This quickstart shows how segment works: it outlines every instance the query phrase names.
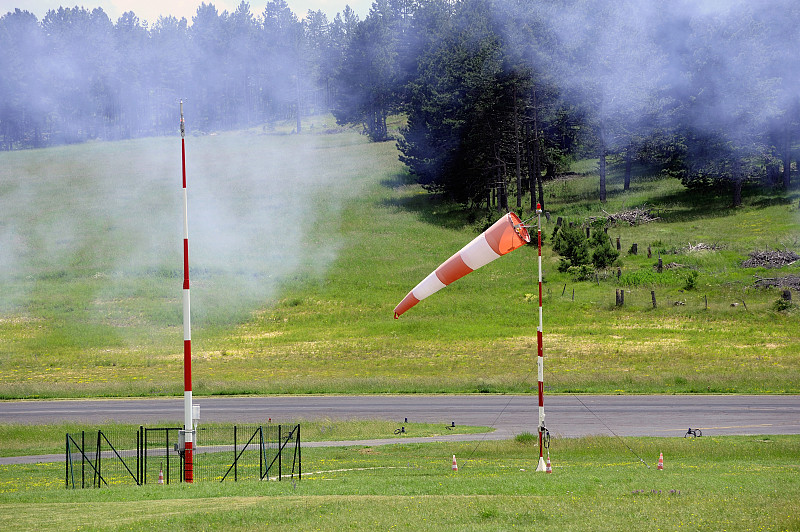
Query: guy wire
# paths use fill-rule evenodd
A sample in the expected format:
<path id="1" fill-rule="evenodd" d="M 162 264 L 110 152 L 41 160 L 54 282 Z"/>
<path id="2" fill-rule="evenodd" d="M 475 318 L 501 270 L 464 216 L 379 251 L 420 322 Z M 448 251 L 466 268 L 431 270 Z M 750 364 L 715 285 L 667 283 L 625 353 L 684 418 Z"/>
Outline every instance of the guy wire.
<path id="1" fill-rule="evenodd" d="M 571 394 L 576 400 L 594 416 L 603 424 L 606 428 L 610 432 L 621 441 L 626 448 L 635 456 L 650 470 L 650 466 L 625 442 L 623 438 L 616 433 L 594 412 L 574 394 Z"/>
<path id="2" fill-rule="evenodd" d="M 509 400 L 497 415 L 495 419 L 492 423 L 489 428 L 494 428 L 497 422 L 507 408 L 514 399 L 516 397 L 511 396 Z M 477 443 L 466 460 L 469 461 L 477 450 L 479 446 L 483 443 L 486 437 L 490 433 L 486 432 L 488 433 L 484 433 L 482 437 Z M 517 386 L 518 386 L 526 382 L 534 370 L 532 369 L 518 382 Z"/>

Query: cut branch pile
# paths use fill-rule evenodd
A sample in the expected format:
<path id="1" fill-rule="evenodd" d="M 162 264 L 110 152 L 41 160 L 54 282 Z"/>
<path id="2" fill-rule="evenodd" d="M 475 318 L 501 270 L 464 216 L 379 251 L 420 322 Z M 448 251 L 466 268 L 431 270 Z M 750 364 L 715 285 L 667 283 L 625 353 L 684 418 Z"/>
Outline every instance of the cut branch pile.
<path id="1" fill-rule="evenodd" d="M 709 250 L 707 251 L 715 251 L 723 248 L 718 244 L 707 244 L 701 242 L 693 245 L 689 241 L 687 249 L 688 252 Z"/>
<path id="2" fill-rule="evenodd" d="M 746 260 L 742 263 L 742 267 L 749 268 L 761 267 L 770 268 L 779 268 L 791 264 L 800 259 L 800 256 L 790 251 L 756 251 L 749 254 L 750 258 Z"/>
<path id="3" fill-rule="evenodd" d="M 761 288 L 778 287 L 776 288 L 792 289 L 800 291 L 800 275 L 787 275 L 787 276 L 772 278 L 757 278 L 755 283 L 756 287 Z"/>
<path id="4" fill-rule="evenodd" d="M 660 218 L 651 215 L 650 209 L 639 207 L 616 213 L 609 213 L 603 209 L 607 222 L 615 225 L 621 222 L 627 223 L 632 226 L 642 223 L 654 222 Z"/>

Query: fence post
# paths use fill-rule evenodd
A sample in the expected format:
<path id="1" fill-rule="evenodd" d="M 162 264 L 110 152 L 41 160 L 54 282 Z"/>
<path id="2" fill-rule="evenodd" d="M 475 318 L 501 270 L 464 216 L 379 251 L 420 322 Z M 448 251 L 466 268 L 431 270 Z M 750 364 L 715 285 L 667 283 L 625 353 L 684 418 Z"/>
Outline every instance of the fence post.
<path id="1" fill-rule="evenodd" d="M 84 489 L 85 487 L 85 471 L 84 467 L 85 463 L 85 431 L 81 431 L 81 488 Z"/>
<path id="2" fill-rule="evenodd" d="M 143 463 L 143 484 L 146 484 L 147 461 L 148 446 L 147 437 L 147 430 L 145 430 L 144 433 L 143 456 L 144 456 Z"/>
<path id="3" fill-rule="evenodd" d="M 651 295 L 653 308 L 656 308 L 656 299 L 655 292 L 653 291 L 651 291 Z"/>
<path id="4" fill-rule="evenodd" d="M 101 458 L 101 437 L 102 431 L 98 429 L 97 434 L 96 454 L 95 459 L 95 473 L 94 477 L 97 483 L 97 487 L 100 488 L 101 476 L 101 465 L 102 467 Z"/>
<path id="5" fill-rule="evenodd" d="M 237 427 L 238 426 L 234 425 L 234 477 L 235 483 L 238 479 L 238 468 L 237 437 Z"/>
<path id="6" fill-rule="evenodd" d="M 69 441 L 69 433 L 66 434 L 66 439 L 65 443 L 66 447 L 65 452 L 66 450 L 65 461 L 65 486 L 68 490 L 69 486 L 69 470 L 70 456 L 69 452 L 70 448 Z"/>
<path id="7" fill-rule="evenodd" d="M 298 458 L 298 480 L 301 480 L 302 470 L 301 448 L 300 425 L 298 424 L 296 428 L 297 432 L 297 438 L 296 442 Z"/>
<path id="8" fill-rule="evenodd" d="M 278 424 L 278 480 L 281 481 L 282 479 L 282 449 L 281 426 L 282 425 Z"/>
<path id="9" fill-rule="evenodd" d="M 169 485 L 170 470 L 169 461 L 169 433 L 170 433 L 169 429 L 165 429 L 165 437 L 166 453 L 167 471 L 165 477 L 166 485 Z M 180 469 L 181 473 L 180 478 L 182 483 L 183 479 L 183 468 L 181 463 Z"/>
<path id="10" fill-rule="evenodd" d="M 139 430 L 140 434 L 140 454 L 141 458 L 140 467 L 140 476 L 139 474 L 140 485 L 144 485 L 144 478 L 145 480 L 144 471 L 145 471 L 144 466 L 145 462 L 144 447 L 144 441 L 145 435 L 143 426 L 140 426 Z"/>
<path id="11" fill-rule="evenodd" d="M 265 462 L 266 462 L 265 458 L 264 445 L 264 434 L 263 425 L 259 425 L 260 444 L 259 448 L 260 478 L 264 478 L 264 466 L 266 466 Z"/>

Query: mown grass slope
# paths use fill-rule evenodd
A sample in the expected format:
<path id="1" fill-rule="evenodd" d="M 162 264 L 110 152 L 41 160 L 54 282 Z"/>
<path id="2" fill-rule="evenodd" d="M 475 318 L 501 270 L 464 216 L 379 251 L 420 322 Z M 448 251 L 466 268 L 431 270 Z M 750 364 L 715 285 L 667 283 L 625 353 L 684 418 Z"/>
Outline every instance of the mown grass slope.
<path id="1" fill-rule="evenodd" d="M 393 143 L 372 144 L 353 132 L 317 129 L 300 136 L 249 131 L 188 138 L 190 259 L 192 267 L 193 370 L 195 394 L 285 393 L 480 392 L 527 392 L 536 390 L 536 249 L 532 246 L 515 251 L 430 297 L 395 321 L 391 311 L 412 287 L 498 216 L 477 217 L 433 198 L 407 179 Z M 630 191 L 622 191 L 621 176 L 611 175 L 607 204 L 597 202 L 597 179 L 588 162 L 586 171 L 546 183 L 546 208 L 552 218 L 543 221 L 545 383 L 549 392 L 638 393 L 800 393 L 797 307 L 779 310 L 780 290 L 755 288 L 756 278 L 800 274 L 798 263 L 777 269 L 740 267 L 751 251 L 776 248 L 800 252 L 798 192 L 747 190 L 742 208 L 729 208 L 729 197 L 687 191 L 676 180 L 665 180 L 640 167 Z M 4 398 L 173 394 L 182 392 L 181 220 L 180 154 L 176 139 L 147 139 L 0 154 L 0 237 L 3 243 L 0 308 L 0 395 Z M 615 267 L 586 282 L 557 271 L 558 258 L 548 245 L 557 217 L 575 222 L 644 205 L 660 218 L 654 223 L 612 226 L 607 234 L 621 245 L 619 279 Z M 615 306 L 615 290 L 625 289 L 625 305 Z M 715 250 L 690 251 L 688 245 L 714 244 Z M 653 269 L 659 255 L 669 267 L 659 274 Z M 636 242 L 639 254 L 627 253 Z"/>

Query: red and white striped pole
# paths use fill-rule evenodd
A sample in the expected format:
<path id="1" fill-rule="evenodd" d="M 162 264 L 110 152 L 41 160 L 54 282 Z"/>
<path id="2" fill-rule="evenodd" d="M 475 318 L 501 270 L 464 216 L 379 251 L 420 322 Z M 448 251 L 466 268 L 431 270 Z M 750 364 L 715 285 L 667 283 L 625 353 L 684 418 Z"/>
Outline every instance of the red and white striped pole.
<path id="1" fill-rule="evenodd" d="M 184 480 L 188 483 L 193 483 L 193 445 L 191 357 L 190 290 L 188 252 L 188 208 L 185 153 L 185 127 L 183 109 L 183 101 L 180 99 L 180 122 L 182 153 L 182 174 L 184 209 L 183 265 L 184 269 L 183 294 L 184 361 L 184 417 L 185 421 L 184 432 L 185 441 L 184 470 Z"/>
<path id="2" fill-rule="evenodd" d="M 541 205 L 537 203 L 536 211 L 537 215 L 538 259 L 538 279 L 539 301 L 539 325 L 537 331 L 538 356 L 537 357 L 538 381 L 539 427 L 538 425 L 540 456 L 538 465 L 536 471 L 546 471 L 546 465 L 543 456 L 543 452 L 544 436 L 546 432 L 543 396 L 543 324 L 542 301 L 542 248 L 541 225 Z"/>

